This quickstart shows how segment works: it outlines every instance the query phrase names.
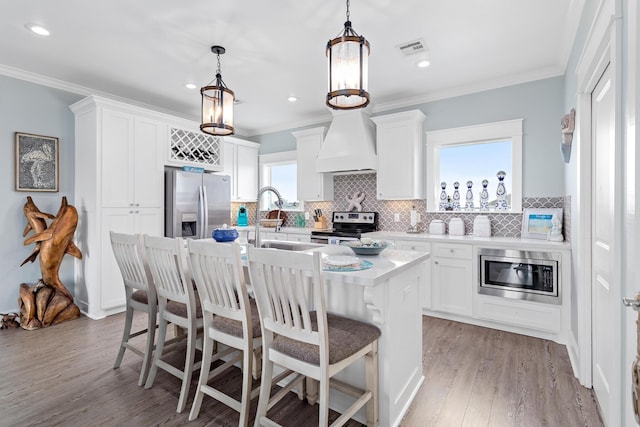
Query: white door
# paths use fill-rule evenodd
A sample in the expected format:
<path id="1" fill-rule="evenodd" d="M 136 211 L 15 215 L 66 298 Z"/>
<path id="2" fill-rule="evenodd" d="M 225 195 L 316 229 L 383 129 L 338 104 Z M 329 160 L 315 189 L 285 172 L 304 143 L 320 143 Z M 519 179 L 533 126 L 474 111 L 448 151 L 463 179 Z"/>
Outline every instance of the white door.
<path id="1" fill-rule="evenodd" d="M 591 280 L 592 292 L 593 384 L 606 426 L 620 425 L 620 370 L 621 352 L 620 348 L 621 306 L 620 301 L 621 293 L 619 280 L 616 280 L 615 257 L 620 256 L 618 252 L 615 231 L 618 207 L 616 197 L 616 184 L 615 163 L 616 159 L 614 93 L 611 72 L 607 68 L 592 93 L 592 161 L 592 269 Z"/>

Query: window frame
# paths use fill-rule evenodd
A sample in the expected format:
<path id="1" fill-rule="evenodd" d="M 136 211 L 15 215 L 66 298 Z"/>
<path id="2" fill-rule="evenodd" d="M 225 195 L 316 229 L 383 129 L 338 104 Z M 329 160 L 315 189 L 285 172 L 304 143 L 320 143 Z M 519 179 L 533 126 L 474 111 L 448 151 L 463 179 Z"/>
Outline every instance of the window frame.
<path id="1" fill-rule="evenodd" d="M 522 178 L 523 174 L 522 161 L 522 151 L 523 119 L 512 120 L 460 127 L 431 131 L 426 132 L 426 163 L 427 167 L 426 180 L 426 192 L 427 212 L 439 212 L 438 205 L 440 190 L 439 151 L 441 147 L 478 144 L 509 140 L 512 144 L 511 150 L 512 162 L 512 174 L 511 181 L 512 189 L 511 206 L 507 213 L 522 213 Z M 476 208 L 475 212 L 479 212 Z"/>
<path id="2" fill-rule="evenodd" d="M 259 189 L 266 185 L 272 185 L 266 183 L 266 178 L 269 172 L 269 168 L 273 166 L 295 163 L 297 167 L 297 153 L 295 150 L 288 151 L 273 153 L 259 155 Z M 304 201 L 299 201 L 298 209 L 283 209 L 283 211 L 292 212 L 300 212 L 304 211 Z M 264 211 L 261 205 L 257 206 L 260 211 Z M 296 181 L 296 194 L 297 192 L 297 179 Z"/>

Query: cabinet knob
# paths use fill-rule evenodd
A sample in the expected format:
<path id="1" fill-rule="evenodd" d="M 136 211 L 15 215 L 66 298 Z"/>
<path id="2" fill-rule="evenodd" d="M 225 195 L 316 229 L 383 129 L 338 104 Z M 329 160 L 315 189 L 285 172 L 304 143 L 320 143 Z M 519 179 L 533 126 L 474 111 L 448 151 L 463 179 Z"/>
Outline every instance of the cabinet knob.
<path id="1" fill-rule="evenodd" d="M 452 249 L 450 249 L 450 253 L 454 253 L 455 251 Z"/>
<path id="2" fill-rule="evenodd" d="M 135 213 L 133 211 L 129 211 L 130 215 L 131 214 Z"/>
<path id="3" fill-rule="evenodd" d="M 140 212 L 137 210 L 133 213 L 137 214 Z"/>
<path id="4" fill-rule="evenodd" d="M 434 264 L 437 265 L 440 263 L 438 261 L 434 261 Z"/>

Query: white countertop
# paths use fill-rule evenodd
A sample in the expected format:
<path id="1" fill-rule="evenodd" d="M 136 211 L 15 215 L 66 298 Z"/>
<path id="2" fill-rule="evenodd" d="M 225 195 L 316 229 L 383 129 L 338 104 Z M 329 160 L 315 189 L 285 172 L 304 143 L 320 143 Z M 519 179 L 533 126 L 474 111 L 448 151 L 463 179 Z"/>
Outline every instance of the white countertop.
<path id="1" fill-rule="evenodd" d="M 501 247 L 511 247 L 521 249 L 532 248 L 565 250 L 571 250 L 570 244 L 566 242 L 556 242 L 540 239 L 505 237 L 476 237 L 472 235 L 456 236 L 446 235 L 437 235 L 425 233 L 413 233 L 389 231 L 376 231 L 378 232 L 365 233 L 366 237 L 393 240 L 398 239 L 412 241 L 423 241 L 435 243 L 458 243 L 490 246 L 495 245 Z"/>
<path id="2" fill-rule="evenodd" d="M 376 286 L 384 282 L 388 279 L 418 264 L 427 260 L 430 256 L 430 252 L 417 251 L 397 250 L 389 248 L 384 250 L 381 254 L 373 256 L 358 256 L 360 259 L 369 261 L 374 265 L 370 269 L 351 272 L 325 271 L 323 273 L 326 279 L 333 280 L 338 280 L 344 283 L 355 284 L 365 286 Z M 350 248 L 337 245 L 328 245 L 306 251 L 309 252 L 318 251 L 325 255 L 345 255 L 356 256 Z"/>

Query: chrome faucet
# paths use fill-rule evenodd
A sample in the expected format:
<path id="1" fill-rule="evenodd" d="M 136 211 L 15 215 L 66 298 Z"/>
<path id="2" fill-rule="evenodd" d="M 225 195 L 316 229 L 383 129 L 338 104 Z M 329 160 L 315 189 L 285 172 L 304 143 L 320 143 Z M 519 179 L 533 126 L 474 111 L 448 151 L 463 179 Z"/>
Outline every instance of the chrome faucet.
<path id="1" fill-rule="evenodd" d="M 260 199 L 265 192 L 270 191 L 274 193 L 279 200 L 275 203 L 278 208 L 276 219 L 276 226 L 275 231 L 278 232 L 280 231 L 279 218 L 280 220 L 280 211 L 283 205 L 283 201 L 281 196 L 277 189 L 271 186 L 266 186 L 259 189 L 258 192 L 256 202 L 255 229 L 255 247 L 259 248 L 261 246 L 261 242 L 259 226 Z"/>

